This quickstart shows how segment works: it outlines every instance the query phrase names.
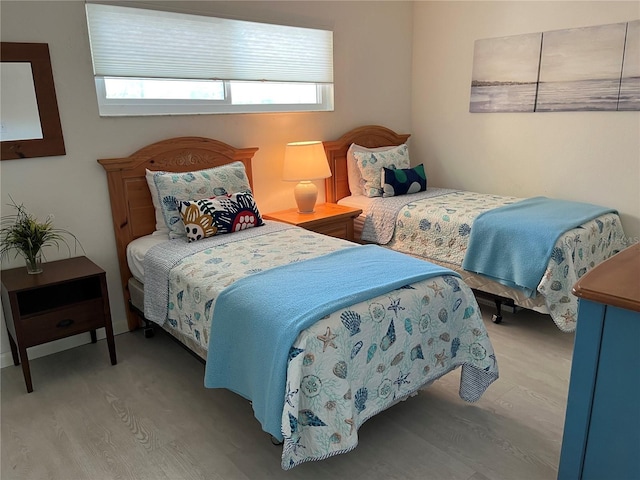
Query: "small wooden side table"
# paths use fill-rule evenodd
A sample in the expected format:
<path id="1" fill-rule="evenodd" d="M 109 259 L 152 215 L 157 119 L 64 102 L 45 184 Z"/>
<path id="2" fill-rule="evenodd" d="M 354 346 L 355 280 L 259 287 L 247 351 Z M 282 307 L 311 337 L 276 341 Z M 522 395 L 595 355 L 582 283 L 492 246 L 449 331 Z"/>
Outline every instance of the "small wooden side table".
<path id="1" fill-rule="evenodd" d="M 354 241 L 354 227 L 353 222 L 356 217 L 362 213 L 361 209 L 354 208 L 331 203 L 323 203 L 315 206 L 315 211 L 312 213 L 301 213 L 295 208 L 269 213 L 262 216 L 266 219 L 275 220 L 294 225 L 322 234 L 347 240 Z"/>
<path id="2" fill-rule="evenodd" d="M 4 312 L 14 364 L 18 365 L 22 362 L 23 373 L 28 393 L 33 391 L 27 348 L 85 332 L 90 332 L 92 344 L 97 342 L 96 329 L 104 327 L 112 366 L 117 363 L 105 272 L 87 258 L 83 256 L 43 264 L 44 272 L 30 276 L 24 267 L 1 271 L 1 289 Z"/>

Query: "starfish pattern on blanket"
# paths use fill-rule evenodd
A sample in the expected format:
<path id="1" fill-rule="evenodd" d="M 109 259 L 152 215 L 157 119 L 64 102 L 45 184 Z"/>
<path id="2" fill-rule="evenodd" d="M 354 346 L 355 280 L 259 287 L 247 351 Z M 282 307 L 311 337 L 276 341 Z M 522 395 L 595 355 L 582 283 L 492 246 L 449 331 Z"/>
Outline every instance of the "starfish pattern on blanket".
<path id="1" fill-rule="evenodd" d="M 411 383 L 407 378 L 410 374 L 410 372 L 405 374 L 404 375 L 401 371 L 398 377 L 393 383 L 398 386 L 398 392 L 401 389 L 403 384 L 407 384 Z"/>
<path id="2" fill-rule="evenodd" d="M 575 314 L 576 313 L 569 311 L 571 310 L 567 310 L 565 314 L 561 315 L 561 317 L 563 317 L 567 323 L 570 322 L 576 323 Z"/>
<path id="3" fill-rule="evenodd" d="M 395 313 L 395 317 L 397 318 L 399 309 L 400 310 L 405 310 L 405 308 L 399 305 L 401 300 L 400 298 L 395 299 L 391 298 L 391 305 L 386 309 L 392 311 L 393 310 Z"/>
<path id="4" fill-rule="evenodd" d="M 438 297 L 437 296 L 439 295 L 444 298 L 442 292 L 444 289 L 443 287 L 439 286 L 436 282 L 432 282 L 428 287 L 432 289 L 434 292 L 434 296 Z"/>
<path id="5" fill-rule="evenodd" d="M 441 353 L 435 353 L 436 361 L 435 365 L 441 364 L 444 368 L 444 362 L 448 357 L 447 358 L 444 348 Z"/>
<path id="6" fill-rule="evenodd" d="M 337 349 L 337 347 L 333 341 L 336 337 L 337 339 L 337 334 L 332 334 L 330 327 L 327 327 L 326 332 L 324 335 L 319 335 L 318 334 L 317 339 L 323 342 L 323 352 L 325 352 L 327 347 L 330 346 Z"/>

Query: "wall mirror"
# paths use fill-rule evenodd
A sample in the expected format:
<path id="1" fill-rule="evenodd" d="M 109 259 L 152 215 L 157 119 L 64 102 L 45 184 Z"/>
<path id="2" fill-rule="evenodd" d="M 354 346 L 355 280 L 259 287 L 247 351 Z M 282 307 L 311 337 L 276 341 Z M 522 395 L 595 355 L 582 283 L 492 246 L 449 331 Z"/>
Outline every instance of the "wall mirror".
<path id="1" fill-rule="evenodd" d="M 0 126 L 1 160 L 49 156 L 66 155 L 56 95 L 48 45 L 40 43 L 23 43 L 1 42 L 0 57 L 0 96 L 2 100 L 2 109 L 0 117 Z"/>

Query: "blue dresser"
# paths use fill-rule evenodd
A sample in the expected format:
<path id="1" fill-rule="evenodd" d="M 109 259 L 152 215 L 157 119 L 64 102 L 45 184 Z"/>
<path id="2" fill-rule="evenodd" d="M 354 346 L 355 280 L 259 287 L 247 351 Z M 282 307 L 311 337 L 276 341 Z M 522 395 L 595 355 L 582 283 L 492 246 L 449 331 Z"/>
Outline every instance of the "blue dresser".
<path id="1" fill-rule="evenodd" d="M 640 244 L 636 244 L 613 256 L 584 275 L 574 287 L 573 292 L 579 299 L 579 309 L 558 478 L 562 480 L 594 479 L 601 480 L 640 480 Z"/>

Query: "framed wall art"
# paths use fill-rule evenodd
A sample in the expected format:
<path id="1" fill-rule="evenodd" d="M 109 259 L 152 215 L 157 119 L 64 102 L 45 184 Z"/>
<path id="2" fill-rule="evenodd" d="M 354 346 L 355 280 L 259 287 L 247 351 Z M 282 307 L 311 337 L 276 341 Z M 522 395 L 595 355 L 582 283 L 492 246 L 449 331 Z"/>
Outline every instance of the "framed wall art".
<path id="1" fill-rule="evenodd" d="M 640 20 L 630 22 L 479 40 L 475 41 L 470 103 L 470 113 L 513 112 L 596 111 L 640 110 Z"/>

